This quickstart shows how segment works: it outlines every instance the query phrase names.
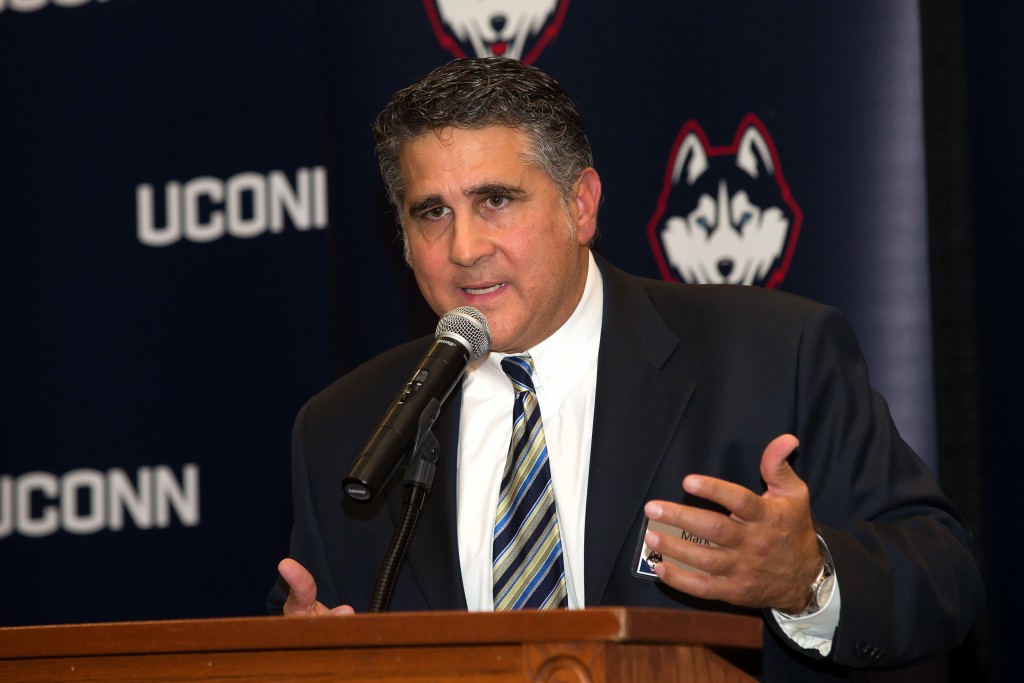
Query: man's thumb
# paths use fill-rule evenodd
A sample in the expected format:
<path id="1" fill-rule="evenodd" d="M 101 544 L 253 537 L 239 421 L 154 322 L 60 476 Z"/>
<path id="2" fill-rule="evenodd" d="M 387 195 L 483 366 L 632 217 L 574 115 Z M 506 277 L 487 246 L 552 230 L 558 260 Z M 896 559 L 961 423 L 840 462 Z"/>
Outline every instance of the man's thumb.
<path id="1" fill-rule="evenodd" d="M 790 434 L 783 434 L 772 440 L 765 449 L 762 456 L 760 468 L 761 476 L 769 488 L 785 488 L 797 477 L 786 460 L 796 449 L 799 445 L 798 439 Z"/>

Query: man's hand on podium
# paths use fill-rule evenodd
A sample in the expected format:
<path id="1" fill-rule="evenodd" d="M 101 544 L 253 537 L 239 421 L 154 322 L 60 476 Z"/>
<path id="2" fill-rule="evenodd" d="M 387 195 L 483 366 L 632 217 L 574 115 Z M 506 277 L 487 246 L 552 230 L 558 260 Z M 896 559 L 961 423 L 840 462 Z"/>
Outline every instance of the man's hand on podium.
<path id="1" fill-rule="evenodd" d="M 279 572 L 289 586 L 289 595 L 283 607 L 283 615 L 288 616 L 321 616 L 354 614 L 354 609 L 348 605 L 341 605 L 332 609 L 317 601 L 317 588 L 314 578 L 301 564 L 290 558 L 286 558 L 279 563 L 278 568 Z"/>

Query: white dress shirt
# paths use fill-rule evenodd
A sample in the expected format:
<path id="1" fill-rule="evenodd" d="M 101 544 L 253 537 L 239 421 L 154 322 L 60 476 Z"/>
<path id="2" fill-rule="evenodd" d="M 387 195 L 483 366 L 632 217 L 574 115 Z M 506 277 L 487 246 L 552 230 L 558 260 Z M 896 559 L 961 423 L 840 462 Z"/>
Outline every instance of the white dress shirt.
<path id="1" fill-rule="evenodd" d="M 528 351 L 535 362 L 534 380 L 546 441 L 561 534 L 569 607 L 584 607 L 584 530 L 601 324 L 603 312 L 603 288 L 600 273 L 591 254 L 584 293 L 572 316 L 553 335 Z M 511 441 L 514 389 L 499 365 L 505 354 L 490 353 L 470 366 L 462 386 L 463 396 L 460 420 L 457 497 L 458 543 L 468 609 L 478 611 L 493 610 L 492 579 L 493 526 L 502 475 Z"/>

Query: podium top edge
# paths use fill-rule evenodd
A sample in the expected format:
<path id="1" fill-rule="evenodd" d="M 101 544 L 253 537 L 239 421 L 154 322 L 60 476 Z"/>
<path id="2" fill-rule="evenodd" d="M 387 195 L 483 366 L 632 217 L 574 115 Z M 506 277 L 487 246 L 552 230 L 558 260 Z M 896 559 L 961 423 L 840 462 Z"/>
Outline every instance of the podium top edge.
<path id="1" fill-rule="evenodd" d="M 296 650 L 496 643 L 561 642 L 673 643 L 751 649 L 761 648 L 763 624 L 759 617 L 685 610 L 613 607 L 574 610 L 471 613 L 467 612 L 403 612 L 333 617 L 251 617 L 32 626 L 0 628 L 0 660 L 81 656 L 198 652 L 241 652 L 274 649 Z"/>

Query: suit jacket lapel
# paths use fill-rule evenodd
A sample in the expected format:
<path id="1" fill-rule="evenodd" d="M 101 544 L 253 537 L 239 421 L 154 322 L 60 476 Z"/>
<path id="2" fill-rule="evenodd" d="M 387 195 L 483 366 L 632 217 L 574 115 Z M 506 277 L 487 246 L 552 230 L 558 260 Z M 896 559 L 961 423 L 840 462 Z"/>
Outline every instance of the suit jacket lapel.
<path id="1" fill-rule="evenodd" d="M 457 472 L 457 451 L 461 405 L 461 391 L 452 391 L 432 429 L 439 442 L 440 452 L 435 478 L 421 513 L 405 559 L 407 566 L 404 571 L 411 571 L 431 610 L 467 609 L 463 586 L 457 542 L 456 492 Z M 400 491 L 388 500 L 395 520 L 399 520 L 404 491 Z"/>
<path id="2" fill-rule="evenodd" d="M 585 529 L 585 598 L 587 606 L 600 604 L 614 564 L 624 547 L 631 553 L 638 530 L 633 522 L 640 513 L 648 490 L 694 388 L 692 380 L 666 372 L 663 365 L 679 344 L 678 338 L 665 324 L 638 283 L 598 258 L 604 280 L 604 309 L 599 357 Z"/>

